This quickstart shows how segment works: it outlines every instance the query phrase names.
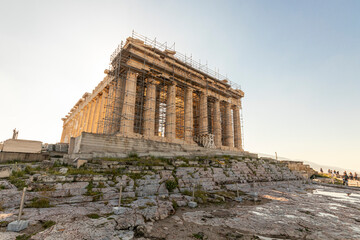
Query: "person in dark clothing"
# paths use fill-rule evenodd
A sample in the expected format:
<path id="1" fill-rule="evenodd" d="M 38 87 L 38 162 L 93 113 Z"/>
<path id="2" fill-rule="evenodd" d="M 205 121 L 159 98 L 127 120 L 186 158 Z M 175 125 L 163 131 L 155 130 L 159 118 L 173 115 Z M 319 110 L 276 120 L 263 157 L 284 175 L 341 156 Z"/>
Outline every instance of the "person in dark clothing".
<path id="1" fill-rule="evenodd" d="M 358 180 L 358 177 L 356 171 L 354 174 L 354 179 L 357 180 Z"/>
<path id="2" fill-rule="evenodd" d="M 320 172 L 323 173 L 323 169 L 321 168 L 320 167 Z"/>
<path id="3" fill-rule="evenodd" d="M 343 175 L 343 185 L 348 186 L 348 180 L 349 178 L 346 172 L 346 170 Z"/>

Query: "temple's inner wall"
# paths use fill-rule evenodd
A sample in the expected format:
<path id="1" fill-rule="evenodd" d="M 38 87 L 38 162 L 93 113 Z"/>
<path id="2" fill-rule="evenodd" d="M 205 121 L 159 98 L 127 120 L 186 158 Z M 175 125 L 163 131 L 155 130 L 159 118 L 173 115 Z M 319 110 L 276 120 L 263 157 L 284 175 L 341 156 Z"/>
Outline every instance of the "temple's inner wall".
<path id="1" fill-rule="evenodd" d="M 111 58 L 111 66 L 109 70 L 105 70 L 106 76 L 91 93 L 85 93 L 66 116 L 62 120 L 64 121 L 61 142 L 69 142 L 71 137 L 77 137 L 83 132 L 106 134 L 114 134 L 121 136 L 140 138 L 172 143 L 197 144 L 205 147 L 238 150 L 242 151 L 242 137 L 240 112 L 241 108 L 241 98 L 245 95 L 241 90 L 232 88 L 227 80 L 221 80 L 194 67 L 186 61 L 181 61 L 175 56 L 177 52 L 147 44 L 137 38 L 128 38 L 126 42 Z"/>

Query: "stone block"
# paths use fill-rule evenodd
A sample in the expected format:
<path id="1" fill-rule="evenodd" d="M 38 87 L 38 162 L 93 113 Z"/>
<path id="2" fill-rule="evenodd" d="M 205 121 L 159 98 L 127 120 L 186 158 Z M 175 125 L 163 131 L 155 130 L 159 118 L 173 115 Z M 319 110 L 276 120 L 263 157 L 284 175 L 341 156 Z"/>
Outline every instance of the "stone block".
<path id="1" fill-rule="evenodd" d="M 77 168 L 79 168 L 88 162 L 88 160 L 81 159 L 77 159 L 79 160 L 76 160 L 76 164 Z"/>
<path id="2" fill-rule="evenodd" d="M 68 168 L 60 168 L 59 172 L 62 174 L 66 174 L 68 170 Z"/>
<path id="3" fill-rule="evenodd" d="M 131 213 L 133 210 L 131 208 L 121 207 L 113 207 L 113 211 L 115 215 L 121 215 Z"/>
<path id="4" fill-rule="evenodd" d="M 33 153 L 40 153 L 42 148 L 42 142 L 38 141 L 25 140 L 13 139 L 9 139 L 4 142 L 2 151 L 7 152 L 14 152 Z"/>
<path id="5" fill-rule="evenodd" d="M 134 233 L 133 231 L 125 230 L 120 230 L 118 234 L 118 237 L 123 240 L 132 240 L 134 237 Z"/>
<path id="6" fill-rule="evenodd" d="M 192 208 L 196 208 L 197 207 L 197 203 L 192 201 L 191 200 L 188 204 L 189 207 Z"/>
<path id="7" fill-rule="evenodd" d="M 5 178 L 10 177 L 11 173 L 12 172 L 10 167 L 0 167 L 0 178 Z"/>
<path id="8" fill-rule="evenodd" d="M 27 228 L 29 223 L 29 221 L 25 220 L 21 220 L 19 221 L 14 221 L 8 224 L 7 229 L 7 231 L 18 232 L 23 230 Z"/>

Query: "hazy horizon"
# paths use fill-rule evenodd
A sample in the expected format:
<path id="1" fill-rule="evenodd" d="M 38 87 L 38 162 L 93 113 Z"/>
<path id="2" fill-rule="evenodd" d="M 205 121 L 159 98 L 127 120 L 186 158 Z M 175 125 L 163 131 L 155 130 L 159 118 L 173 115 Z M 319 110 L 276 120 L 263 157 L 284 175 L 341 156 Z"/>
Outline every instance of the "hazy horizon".
<path id="1" fill-rule="evenodd" d="M 11 138 L 13 128 L 19 129 L 19 138 L 54 143 L 60 140 L 62 128 L 61 118 L 65 116 L 85 92 L 91 92 L 104 76 L 103 70 L 108 68 L 110 56 L 120 42 L 131 36 L 132 30 L 161 42 L 176 43 L 176 50 L 199 59 L 213 68 L 218 69 L 232 81 L 241 85 L 245 95 L 243 102 L 244 134 L 245 151 L 260 152 L 273 155 L 276 151 L 279 156 L 349 169 L 360 169 L 360 106 L 360 26 L 360 1 L 276 1 L 156 1 L 58 1 L 52 0 L 16 1 L 0 0 L 0 104 L 1 109 L 0 132 L 0 142 Z"/>

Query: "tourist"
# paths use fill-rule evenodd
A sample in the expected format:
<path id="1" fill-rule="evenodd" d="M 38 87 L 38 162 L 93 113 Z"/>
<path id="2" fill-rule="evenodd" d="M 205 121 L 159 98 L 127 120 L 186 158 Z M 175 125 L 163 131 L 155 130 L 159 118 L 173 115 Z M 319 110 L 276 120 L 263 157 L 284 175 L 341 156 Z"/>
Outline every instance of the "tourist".
<path id="1" fill-rule="evenodd" d="M 348 176 L 346 172 L 347 171 L 344 171 L 343 178 L 343 185 L 348 186 Z"/>
<path id="2" fill-rule="evenodd" d="M 354 179 L 357 180 L 358 180 L 358 177 L 356 171 L 354 174 Z"/>
<path id="3" fill-rule="evenodd" d="M 321 168 L 320 167 L 320 172 L 323 173 L 323 169 Z"/>
<path id="4" fill-rule="evenodd" d="M 353 175 L 351 171 L 349 174 L 350 181 L 351 180 L 353 180 Z"/>

